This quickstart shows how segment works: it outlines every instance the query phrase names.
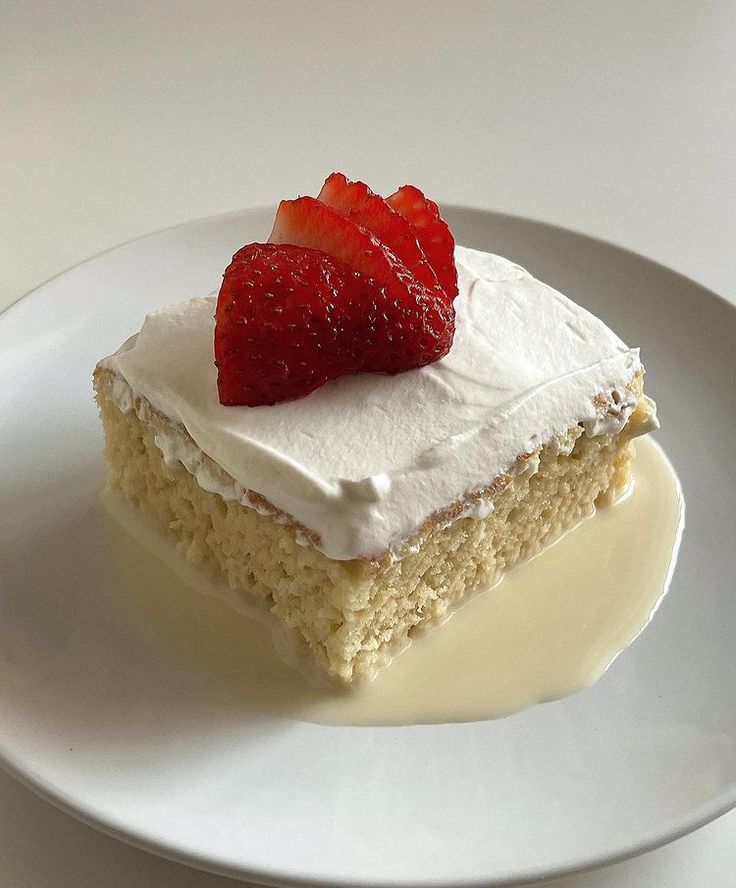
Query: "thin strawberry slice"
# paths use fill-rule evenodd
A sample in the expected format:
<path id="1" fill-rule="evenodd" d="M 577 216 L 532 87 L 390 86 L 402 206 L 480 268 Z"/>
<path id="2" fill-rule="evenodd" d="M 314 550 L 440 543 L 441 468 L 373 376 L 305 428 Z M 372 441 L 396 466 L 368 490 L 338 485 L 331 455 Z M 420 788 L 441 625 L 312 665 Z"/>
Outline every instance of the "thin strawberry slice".
<path id="1" fill-rule="evenodd" d="M 439 286 L 437 276 L 428 261 L 409 222 L 399 213 L 392 209 L 382 197 L 376 194 L 365 184 L 359 181 L 351 182 L 341 173 L 333 173 L 326 180 L 317 198 L 344 216 L 375 235 L 397 258 L 401 260 L 420 282 L 432 290 Z"/>
<path id="2" fill-rule="evenodd" d="M 295 200 L 281 200 L 268 243 L 295 245 L 320 250 L 350 265 L 356 270 L 375 279 L 381 285 L 398 290 L 398 296 L 412 286 L 421 286 L 407 269 L 373 234 L 320 201 L 311 197 L 302 197 Z"/>
<path id="3" fill-rule="evenodd" d="M 457 272 L 454 259 L 454 239 L 447 225 L 441 217 L 437 204 L 429 199 L 415 186 L 404 185 L 386 199 L 387 204 L 406 219 L 412 227 L 418 242 L 437 276 L 439 283 L 450 301 L 457 295 Z"/>
<path id="4" fill-rule="evenodd" d="M 358 372 L 397 373 L 436 361 L 450 350 L 454 332 L 454 313 L 445 301 L 415 282 L 398 299 L 395 281 L 388 288 L 324 252 L 297 246 L 253 243 L 240 249 L 225 272 L 216 307 L 214 345 L 220 403 L 227 405 L 261 406 L 301 397 L 343 374 Z"/>

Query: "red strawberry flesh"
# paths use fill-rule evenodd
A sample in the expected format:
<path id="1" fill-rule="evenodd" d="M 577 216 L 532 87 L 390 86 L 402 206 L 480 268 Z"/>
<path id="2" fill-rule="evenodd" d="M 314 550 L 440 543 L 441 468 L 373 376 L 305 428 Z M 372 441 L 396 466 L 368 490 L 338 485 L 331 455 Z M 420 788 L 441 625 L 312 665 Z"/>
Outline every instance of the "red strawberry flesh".
<path id="1" fill-rule="evenodd" d="M 438 280 L 448 299 L 452 300 L 457 294 L 457 272 L 454 259 L 454 239 L 447 225 L 441 217 L 437 204 L 429 199 L 415 186 L 404 185 L 386 199 L 387 204 L 395 211 L 403 216 L 411 226 L 418 242 L 437 276 Z"/>
<path id="2" fill-rule="evenodd" d="M 370 232 L 315 198 L 303 197 L 294 200 L 283 200 L 280 204 L 268 243 L 289 244 L 320 250 L 348 264 L 358 271 L 374 278 L 382 285 L 389 286 L 396 284 L 398 275 L 413 279 L 404 265 Z"/>
<path id="3" fill-rule="evenodd" d="M 411 225 L 401 214 L 393 210 L 384 199 L 362 182 L 351 182 L 342 173 L 334 173 L 326 179 L 317 199 L 376 236 L 414 275 L 418 280 L 430 289 L 438 288 L 438 279 L 419 245 Z"/>
<path id="4" fill-rule="evenodd" d="M 288 244 L 249 244 L 237 252 L 226 271 L 217 301 L 215 320 L 215 354 L 220 402 L 225 405 L 266 405 L 307 395 L 330 380 L 347 373 L 362 372 L 396 373 L 432 362 L 446 354 L 452 343 L 454 328 L 452 308 L 404 271 L 384 285 L 324 251 Z"/>

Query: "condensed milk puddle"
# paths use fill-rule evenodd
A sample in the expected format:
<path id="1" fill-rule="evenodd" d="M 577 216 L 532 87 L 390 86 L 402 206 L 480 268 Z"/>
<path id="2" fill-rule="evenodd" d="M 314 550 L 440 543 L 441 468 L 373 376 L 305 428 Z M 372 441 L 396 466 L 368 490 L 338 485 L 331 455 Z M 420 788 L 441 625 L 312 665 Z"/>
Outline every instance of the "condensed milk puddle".
<path id="1" fill-rule="evenodd" d="M 204 577 L 203 572 L 185 563 L 171 544 L 113 495 L 105 495 L 104 502 L 117 524 L 108 523 L 115 556 L 120 562 L 121 601 L 126 602 L 136 629 L 148 635 L 166 657 L 174 657 L 182 670 L 204 673 L 218 691 L 232 698 L 244 710 L 331 725 L 391 725 L 472 721 L 504 716 L 541 702 L 560 698 L 593 684 L 649 622 L 667 588 L 674 566 L 684 519 L 684 505 L 677 477 L 661 449 L 648 438 L 637 441 L 633 487 L 625 498 L 585 521 L 537 557 L 510 572 L 499 584 L 469 601 L 443 625 L 422 634 L 372 682 L 347 691 L 314 684 L 280 658 L 272 640 L 272 618 L 263 609 L 246 605 L 235 592 Z"/>

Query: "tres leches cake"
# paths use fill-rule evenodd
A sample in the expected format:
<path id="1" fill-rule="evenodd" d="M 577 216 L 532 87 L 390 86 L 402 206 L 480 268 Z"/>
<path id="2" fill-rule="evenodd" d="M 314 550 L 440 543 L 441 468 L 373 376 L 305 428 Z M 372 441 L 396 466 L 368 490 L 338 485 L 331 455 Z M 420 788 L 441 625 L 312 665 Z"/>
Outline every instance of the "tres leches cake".
<path id="1" fill-rule="evenodd" d="M 384 199 L 334 173 L 318 197 L 281 202 L 269 244 L 250 244 L 237 253 L 225 274 L 220 294 L 191 299 L 148 315 L 140 331 L 95 369 L 95 388 L 104 426 L 110 485 L 176 541 L 186 559 L 207 567 L 245 595 L 263 601 L 327 674 L 345 683 L 373 676 L 420 628 L 441 622 L 461 602 L 489 587 L 514 565 L 536 554 L 600 505 L 616 500 L 630 481 L 633 438 L 657 427 L 652 403 L 643 393 L 640 357 L 594 316 L 505 258 L 455 245 L 435 205 L 410 185 Z"/>

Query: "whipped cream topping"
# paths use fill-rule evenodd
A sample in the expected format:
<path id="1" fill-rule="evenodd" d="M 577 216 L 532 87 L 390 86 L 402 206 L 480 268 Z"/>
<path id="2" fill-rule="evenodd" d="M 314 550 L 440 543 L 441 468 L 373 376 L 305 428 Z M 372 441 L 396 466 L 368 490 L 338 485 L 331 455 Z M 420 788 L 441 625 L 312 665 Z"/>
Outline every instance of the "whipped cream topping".
<path id="1" fill-rule="evenodd" d="M 638 350 L 629 348 L 597 318 L 505 258 L 458 246 L 456 252 L 459 281 L 455 340 L 448 355 L 431 365 L 394 376 L 365 374 L 342 377 L 299 400 L 263 407 L 224 407 L 218 401 L 213 353 L 214 295 L 196 298 L 148 315 L 140 332 L 100 364 L 121 377 L 112 394 L 121 410 L 133 410 L 134 396 L 143 396 L 158 411 L 185 428 L 197 448 L 180 435 L 157 434 L 156 442 L 168 461 L 180 461 L 204 488 L 252 507 L 247 491 L 257 493 L 319 537 L 318 548 L 334 560 L 375 556 L 398 549 L 433 514 L 482 489 L 513 466 L 519 454 L 531 453 L 580 422 L 588 436 L 620 431 L 638 405 L 626 387 L 641 369 Z M 204 453 L 220 466 L 235 483 L 223 484 L 219 473 L 208 477 Z M 463 516 L 482 517 L 493 507 L 473 501 Z M 639 434 L 657 425 L 654 418 L 638 428 Z M 598 395 L 604 395 L 611 402 L 602 408 Z"/>

